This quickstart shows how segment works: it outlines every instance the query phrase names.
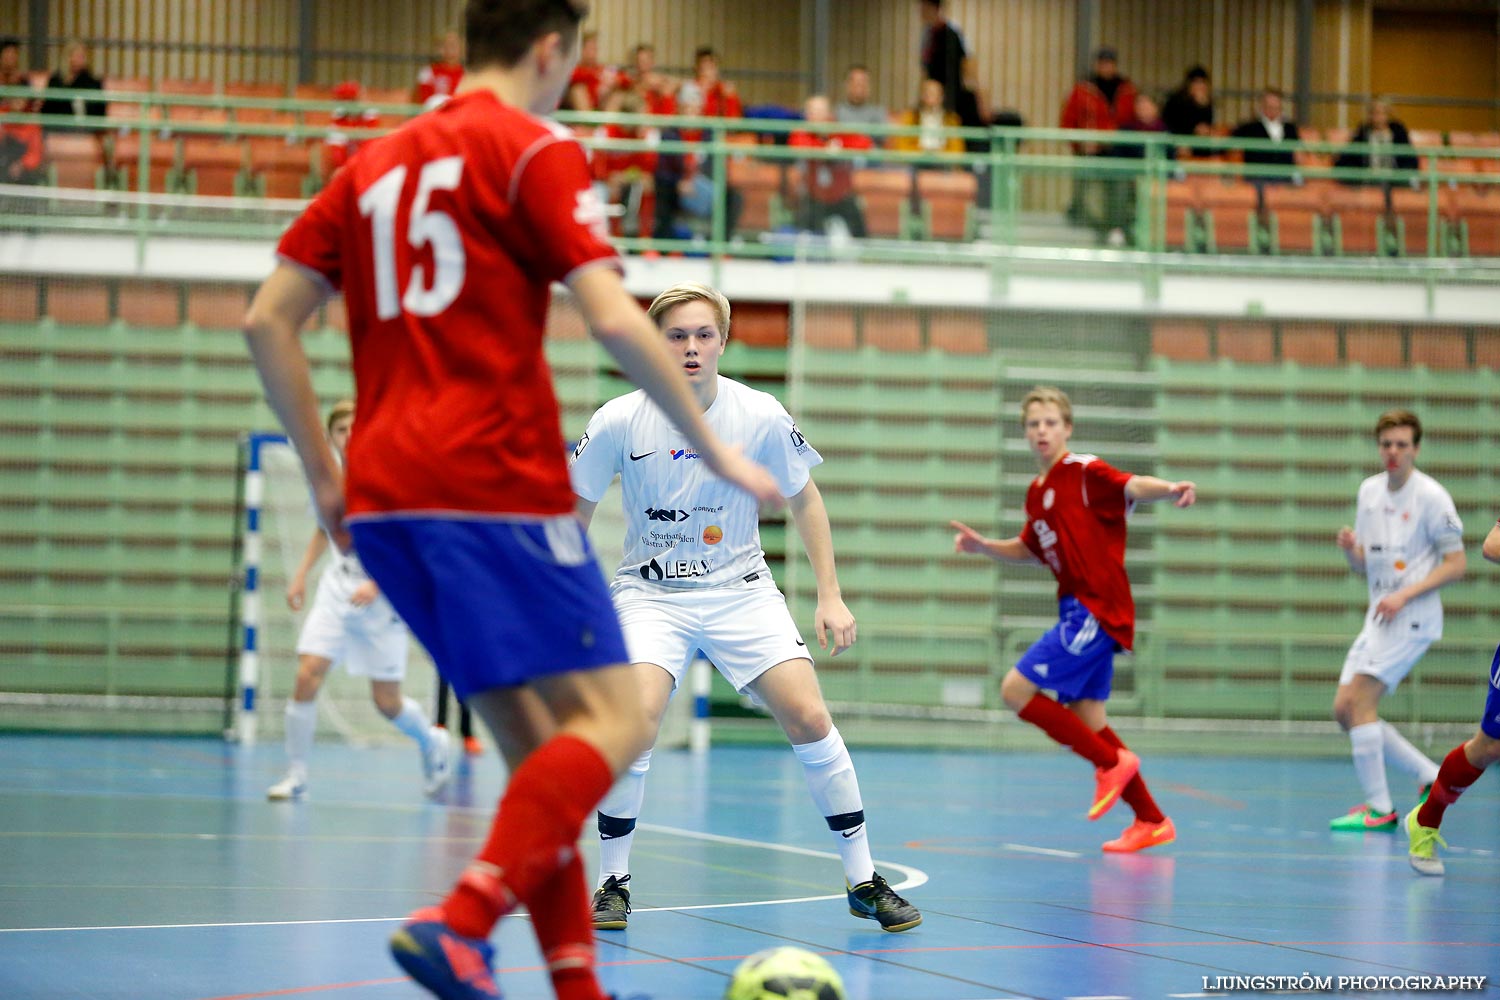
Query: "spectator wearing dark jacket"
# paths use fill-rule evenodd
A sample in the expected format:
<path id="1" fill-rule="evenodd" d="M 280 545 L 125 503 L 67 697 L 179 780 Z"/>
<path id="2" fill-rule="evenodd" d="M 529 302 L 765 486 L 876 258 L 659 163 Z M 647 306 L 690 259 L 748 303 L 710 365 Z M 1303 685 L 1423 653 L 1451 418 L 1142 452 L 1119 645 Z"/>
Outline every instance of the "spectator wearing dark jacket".
<path id="1" fill-rule="evenodd" d="M 1214 115 L 1210 76 L 1202 66 L 1194 66 L 1187 71 L 1180 87 L 1169 95 L 1163 108 L 1162 115 L 1167 131 L 1175 135 L 1191 137 L 1207 137 L 1213 135 Z M 1199 155 L 1203 156 L 1212 155 L 1211 150 L 1195 150 L 1184 147 L 1181 155 L 1190 156 Z"/>
<path id="2" fill-rule="evenodd" d="M 1370 103 L 1368 118 L 1351 137 L 1351 144 L 1371 144 L 1372 152 L 1351 149 L 1341 154 L 1335 162 L 1335 168 L 1368 169 L 1373 171 L 1404 170 L 1418 170 L 1419 161 L 1411 145 L 1409 132 L 1404 124 L 1391 116 L 1389 103 L 1384 98 L 1377 98 Z M 1382 183 L 1384 179 L 1376 178 L 1369 182 L 1345 178 L 1344 183 Z"/>
<path id="3" fill-rule="evenodd" d="M 82 42 L 74 41 L 69 45 L 67 67 L 51 73 L 46 86 L 49 91 L 59 89 L 103 91 L 103 81 L 95 75 L 89 65 L 89 52 Z M 101 100 L 89 100 L 79 97 L 64 98 L 52 96 L 44 98 L 41 107 L 41 114 L 56 116 L 71 116 L 75 118 L 103 118 L 106 113 L 106 104 Z M 52 130 L 76 130 L 79 125 L 48 125 Z"/>
<path id="4" fill-rule="evenodd" d="M 1278 149 L 1244 150 L 1243 160 L 1246 164 L 1288 167 L 1288 174 L 1273 177 L 1259 176 L 1250 179 L 1257 183 L 1282 183 L 1292 180 L 1290 170 L 1295 164 L 1295 148 L 1300 139 L 1298 125 L 1284 118 L 1284 96 L 1278 88 L 1265 88 L 1258 101 L 1257 116 L 1238 125 L 1232 134 L 1236 138 L 1268 140 L 1277 143 Z"/>

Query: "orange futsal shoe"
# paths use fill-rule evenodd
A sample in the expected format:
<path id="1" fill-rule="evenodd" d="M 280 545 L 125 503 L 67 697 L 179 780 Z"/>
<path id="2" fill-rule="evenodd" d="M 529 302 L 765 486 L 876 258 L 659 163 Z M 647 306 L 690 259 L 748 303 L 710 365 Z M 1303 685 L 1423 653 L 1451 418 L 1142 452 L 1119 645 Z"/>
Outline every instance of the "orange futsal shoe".
<path id="1" fill-rule="evenodd" d="M 1172 843 L 1175 839 L 1175 827 L 1170 818 L 1164 818 L 1160 823 L 1149 823 L 1136 819 L 1118 838 L 1102 844 L 1102 851 L 1113 853 L 1127 853 L 1136 852 L 1148 848 Z"/>
<path id="2" fill-rule="evenodd" d="M 1093 804 L 1088 813 L 1089 820 L 1096 820 L 1107 812 L 1117 802 L 1122 791 L 1137 774 L 1139 770 L 1139 758 L 1132 752 L 1123 748 L 1118 751 L 1117 764 L 1109 768 L 1096 768 L 1096 791 Z"/>

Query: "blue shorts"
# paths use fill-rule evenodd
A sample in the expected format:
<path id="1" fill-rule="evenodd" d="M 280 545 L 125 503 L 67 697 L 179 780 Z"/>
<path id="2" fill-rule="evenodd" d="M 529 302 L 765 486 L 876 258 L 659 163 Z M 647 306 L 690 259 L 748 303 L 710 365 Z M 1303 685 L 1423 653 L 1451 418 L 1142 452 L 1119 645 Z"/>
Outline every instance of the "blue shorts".
<path id="1" fill-rule="evenodd" d="M 607 588 L 580 521 L 571 514 L 538 520 L 395 517 L 356 521 L 350 528 L 360 561 L 462 700 L 495 688 L 519 686 L 548 675 L 629 662 L 623 637 Z"/>
<path id="2" fill-rule="evenodd" d="M 1115 640 L 1102 629 L 1092 614 L 1075 598 L 1068 596 L 1059 599 L 1059 622 L 1032 645 L 1016 665 L 1017 670 L 1040 688 L 1055 691 L 1063 704 L 1083 699 L 1106 701 L 1111 693 L 1115 652 L 1119 647 Z"/>
<path id="3" fill-rule="evenodd" d="M 1481 730 L 1489 737 L 1500 740 L 1500 649 L 1498 647 L 1491 666 L 1490 685 L 1487 692 L 1484 714 L 1480 724 Z"/>

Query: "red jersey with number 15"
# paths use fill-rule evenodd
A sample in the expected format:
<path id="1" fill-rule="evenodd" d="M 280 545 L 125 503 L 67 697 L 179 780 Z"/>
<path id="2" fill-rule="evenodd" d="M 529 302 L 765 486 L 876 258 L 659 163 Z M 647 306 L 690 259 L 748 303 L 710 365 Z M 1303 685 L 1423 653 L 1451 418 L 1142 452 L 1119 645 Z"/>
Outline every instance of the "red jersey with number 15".
<path id="1" fill-rule="evenodd" d="M 1127 650 L 1133 647 L 1135 613 L 1129 580 L 1125 570 L 1126 518 L 1132 505 L 1124 491 L 1132 475 L 1116 469 L 1092 454 L 1067 454 L 1030 485 L 1025 502 L 1026 523 L 1019 537 L 1026 547 L 1051 569 L 1058 581 L 1058 597 L 1073 596 L 1091 612 L 1105 632 Z"/>
<path id="2" fill-rule="evenodd" d="M 552 281 L 566 281 L 590 265 L 620 266 L 607 241 L 605 208 L 592 190 L 584 152 L 565 130 L 508 105 L 485 89 L 464 94 L 362 148 L 284 235 L 277 253 L 345 292 L 359 412 L 348 450 L 347 500 L 350 517 L 396 512 L 557 515 L 574 509 L 551 373 L 541 350 Z"/>

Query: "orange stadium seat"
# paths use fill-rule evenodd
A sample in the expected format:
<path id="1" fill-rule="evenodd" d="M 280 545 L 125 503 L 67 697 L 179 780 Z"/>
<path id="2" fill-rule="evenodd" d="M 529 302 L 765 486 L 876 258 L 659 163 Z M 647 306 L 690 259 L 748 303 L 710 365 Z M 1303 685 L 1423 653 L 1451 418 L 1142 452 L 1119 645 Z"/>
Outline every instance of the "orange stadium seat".
<path id="1" fill-rule="evenodd" d="M 55 132 L 45 135 L 45 156 L 54 173 L 56 185 L 61 187 L 91 189 L 97 187 L 98 176 L 104 162 L 102 145 L 98 134 Z"/>
<path id="2" fill-rule="evenodd" d="M 1391 192 L 1391 205 L 1392 215 L 1396 222 L 1396 232 L 1402 236 L 1403 245 L 1399 249 L 1402 254 L 1419 256 L 1427 255 L 1429 247 L 1429 217 L 1430 203 L 1428 192 L 1402 188 L 1393 188 Z M 1444 221 L 1453 216 L 1452 191 L 1441 186 L 1438 191 L 1438 227 L 1439 247 L 1441 243 L 1440 235 Z"/>
<path id="3" fill-rule="evenodd" d="M 1466 247 L 1469 255 L 1487 257 L 1500 256 L 1500 195 L 1484 189 L 1461 188 L 1454 193 L 1455 212 L 1466 235 Z"/>
<path id="4" fill-rule="evenodd" d="M 966 171 L 923 170 L 918 172 L 916 182 L 919 196 L 926 207 L 927 238 L 945 240 L 964 240 L 972 237 L 973 210 L 976 200 L 978 184 L 974 175 Z"/>
<path id="5" fill-rule="evenodd" d="M 1332 217 L 1338 220 L 1340 238 L 1335 248 L 1338 253 L 1373 254 L 1380 250 L 1380 236 L 1386 208 L 1385 192 L 1377 187 L 1355 187 L 1339 185 L 1329 191 L 1329 210 Z"/>
<path id="6" fill-rule="evenodd" d="M 1153 322 L 1151 332 L 1152 355 L 1178 361 L 1204 361 L 1212 359 L 1212 340 L 1207 322 L 1200 320 L 1161 319 Z"/>
<path id="7" fill-rule="evenodd" d="M 852 181 L 854 191 L 861 201 L 868 235 L 872 237 L 899 238 L 903 236 L 903 222 L 911 197 L 912 177 L 904 170 L 859 169 L 853 172 Z"/>
<path id="8" fill-rule="evenodd" d="M 177 162 L 178 151 L 177 142 L 154 135 L 150 141 L 148 187 L 149 192 L 161 193 L 165 191 L 167 174 Z M 138 175 L 141 141 L 140 132 L 126 132 L 115 139 L 112 167 L 123 176 L 126 186 L 130 190 L 140 190 Z"/>
<path id="9" fill-rule="evenodd" d="M 928 342 L 930 348 L 956 354 L 986 354 L 990 348 L 985 315 L 979 312 L 955 312 L 944 310 L 929 316 Z"/>
<path id="10" fill-rule="evenodd" d="M 213 96 L 215 92 L 215 84 L 212 80 L 190 79 L 163 79 L 158 81 L 157 92 L 170 100 L 177 97 L 189 97 L 200 98 Z M 221 110 L 198 105 L 177 105 L 169 103 L 166 110 L 168 120 L 174 121 L 227 120 L 225 113 Z"/>
<path id="11" fill-rule="evenodd" d="M 296 117 L 294 113 L 267 108 L 234 108 L 232 112 L 233 122 L 240 124 L 265 124 L 283 126 L 296 125 Z M 285 99 L 287 95 L 286 88 L 278 84 L 262 83 L 232 83 L 225 85 L 224 91 L 225 97 L 267 99 Z"/>
<path id="12" fill-rule="evenodd" d="M 148 94 L 152 92 L 152 85 L 149 78 L 106 77 L 104 81 L 104 91 L 109 92 L 127 94 Z M 142 113 L 141 104 L 130 101 L 109 101 L 106 116 L 111 119 L 135 120 L 141 118 Z M 157 110 L 153 108 L 150 118 L 160 117 Z"/>
<path id="13" fill-rule="evenodd" d="M 750 231 L 764 231 L 772 228 L 773 204 L 780 194 L 782 186 L 782 167 L 778 164 L 738 156 L 730 158 L 727 180 L 743 197 L 743 206 L 739 221 L 740 228 Z"/>
<path id="14" fill-rule="evenodd" d="M 194 283 L 187 286 L 187 320 L 202 329 L 231 330 L 240 329 L 249 301 L 249 290 L 243 286 L 203 285 Z"/>
<path id="15" fill-rule="evenodd" d="M 1282 184 L 1266 185 L 1264 192 L 1265 211 L 1269 221 L 1274 221 L 1272 252 L 1320 253 L 1322 244 L 1321 235 L 1323 220 L 1327 210 L 1328 187 L 1327 182 L 1314 181 L 1302 186 Z"/>
<path id="16" fill-rule="evenodd" d="M 863 346 L 894 352 L 916 352 L 922 349 L 920 318 L 915 310 L 902 308 L 875 308 L 864 311 L 862 342 Z"/>
<path id="17" fill-rule="evenodd" d="M 1349 325 L 1345 331 L 1346 361 L 1374 368 L 1391 368 L 1402 367 L 1405 363 L 1402 328 L 1389 324 L 1370 324 L 1358 323 Z"/>
<path id="18" fill-rule="evenodd" d="M 184 139 L 183 168 L 195 183 L 194 192 L 201 195 L 232 196 L 237 193 L 236 184 L 247 160 L 247 148 L 240 143 L 224 141 L 215 137 L 201 136 L 190 136 Z"/>
<path id="19" fill-rule="evenodd" d="M 263 180 L 265 197 L 294 199 L 303 197 L 303 183 L 312 170 L 312 150 L 306 145 L 289 143 L 282 139 L 271 137 L 253 137 L 248 140 L 252 173 Z"/>
<path id="20" fill-rule="evenodd" d="M 1166 223 L 1165 244 L 1169 249 L 1196 250 L 1197 246 L 1196 228 L 1198 216 L 1202 209 L 1201 202 L 1202 177 L 1193 176 L 1185 180 L 1168 181 L 1166 185 Z"/>
<path id="21" fill-rule="evenodd" d="M 175 282 L 153 281 L 127 281 L 121 283 L 118 290 L 117 317 L 130 326 L 168 328 L 180 324 L 182 299 L 181 286 Z"/>
<path id="22" fill-rule="evenodd" d="M 1211 224 L 1208 230 L 1210 234 L 1208 250 L 1255 250 L 1257 243 L 1257 219 L 1259 195 L 1254 185 L 1240 181 L 1225 183 L 1210 181 L 1204 185 L 1201 196 L 1204 213 Z"/>
<path id="23" fill-rule="evenodd" d="M 849 306 L 809 304 L 806 311 L 805 326 L 805 340 L 809 347 L 829 349 L 852 350 L 856 345 L 856 322 L 853 309 Z"/>
<path id="24" fill-rule="evenodd" d="M 332 86 L 317 84 L 299 84 L 295 87 L 293 95 L 296 100 L 305 101 L 331 102 L 335 100 Z M 304 124 L 311 126 L 326 126 L 332 122 L 332 110 L 311 110 L 300 112 Z"/>
<path id="25" fill-rule="evenodd" d="M 109 289 L 102 281 L 63 279 L 49 280 L 46 289 L 46 315 L 57 323 L 85 325 L 102 325 L 108 323 L 110 316 Z"/>
<path id="26" fill-rule="evenodd" d="M 13 275 L 4 278 L 0 283 L 0 321 L 31 323 L 40 317 L 39 302 L 41 283 L 38 279 L 23 276 Z"/>

